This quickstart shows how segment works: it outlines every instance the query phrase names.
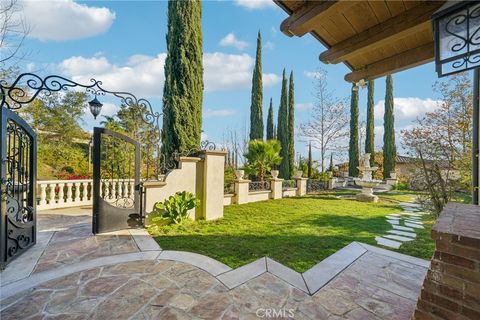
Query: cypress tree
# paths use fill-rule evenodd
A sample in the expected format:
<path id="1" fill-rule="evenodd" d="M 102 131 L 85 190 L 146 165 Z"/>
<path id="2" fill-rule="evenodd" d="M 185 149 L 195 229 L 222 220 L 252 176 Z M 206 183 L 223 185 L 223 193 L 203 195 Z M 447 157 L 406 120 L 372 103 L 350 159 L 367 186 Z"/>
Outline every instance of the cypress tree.
<path id="1" fill-rule="evenodd" d="M 295 169 L 294 165 L 295 161 L 294 157 L 295 157 L 294 134 L 294 123 L 295 125 L 294 118 L 294 86 L 293 71 L 291 71 L 289 82 L 288 106 L 288 147 L 289 165 L 289 169 L 290 177 L 294 173 Z"/>
<path id="2" fill-rule="evenodd" d="M 274 128 L 274 117 L 273 110 L 272 97 L 270 100 L 269 112 L 268 110 L 267 127 L 266 138 L 267 140 L 271 140 L 275 139 Z"/>
<path id="3" fill-rule="evenodd" d="M 313 161 L 312 156 L 311 141 L 309 144 L 308 158 L 307 169 L 307 177 L 310 178 L 311 178 L 312 172 L 312 165 Z"/>
<path id="4" fill-rule="evenodd" d="M 263 140 L 264 127 L 263 122 L 263 115 L 262 106 L 263 96 L 262 73 L 261 43 L 261 35 L 259 30 L 257 40 L 256 60 L 252 80 L 251 102 L 250 117 L 250 140 L 254 140 L 259 139 Z"/>
<path id="5" fill-rule="evenodd" d="M 289 164 L 289 154 L 288 133 L 288 104 L 287 81 L 284 68 L 283 75 L 281 97 L 278 115 L 277 135 L 277 139 L 279 140 L 281 147 L 280 155 L 282 159 L 279 169 L 279 173 L 282 178 L 286 179 L 290 179 Z"/>
<path id="6" fill-rule="evenodd" d="M 373 164 L 374 162 L 374 81 L 370 80 L 368 83 L 368 89 L 367 112 L 367 117 L 366 134 L 365 149 L 365 153 L 370 153 L 370 163 Z"/>
<path id="7" fill-rule="evenodd" d="M 168 30 L 166 38 L 167 44 L 167 56 L 165 64 L 165 80 L 163 96 L 163 131 L 162 135 L 163 151 L 167 159 L 171 159 L 174 151 L 183 152 L 200 147 L 202 121 L 203 81 L 203 63 L 201 17 L 202 9 L 200 0 L 190 1 L 168 1 Z"/>
<path id="8" fill-rule="evenodd" d="M 383 173 L 384 179 L 390 178 L 390 172 L 395 170 L 396 150 L 395 141 L 394 118 L 394 112 L 393 89 L 393 80 L 391 75 L 386 76 L 386 85 L 385 108 L 384 118 L 383 157 Z"/>
<path id="9" fill-rule="evenodd" d="M 352 86 L 351 98 L 350 119 L 350 129 L 349 152 L 349 176 L 356 177 L 358 176 L 359 171 L 357 167 L 359 166 L 359 154 L 358 131 L 358 118 L 359 114 L 358 105 L 358 88 L 355 87 L 355 83 Z"/>
<path id="10" fill-rule="evenodd" d="M 334 171 L 333 157 L 333 153 L 331 153 L 329 167 L 329 171 L 332 172 Z"/>

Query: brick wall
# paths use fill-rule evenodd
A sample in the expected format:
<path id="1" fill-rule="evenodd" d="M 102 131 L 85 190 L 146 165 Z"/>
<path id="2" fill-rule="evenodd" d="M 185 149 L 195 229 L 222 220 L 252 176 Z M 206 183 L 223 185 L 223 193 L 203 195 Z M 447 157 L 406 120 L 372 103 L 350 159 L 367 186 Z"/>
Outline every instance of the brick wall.
<path id="1" fill-rule="evenodd" d="M 432 229 L 432 236 L 436 244 L 436 250 L 422 288 L 413 319 L 480 319 L 480 206 L 452 203 L 447 205 Z"/>

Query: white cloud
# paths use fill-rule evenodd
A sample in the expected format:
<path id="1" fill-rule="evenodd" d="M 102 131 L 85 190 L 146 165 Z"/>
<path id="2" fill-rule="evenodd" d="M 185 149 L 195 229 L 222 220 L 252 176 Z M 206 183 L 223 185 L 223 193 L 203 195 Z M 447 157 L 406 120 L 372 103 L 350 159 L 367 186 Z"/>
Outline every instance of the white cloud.
<path id="1" fill-rule="evenodd" d="M 227 117 L 235 114 L 236 113 L 235 110 L 231 109 L 213 109 L 207 108 L 207 109 L 203 111 L 203 117 L 206 118 L 223 117 Z"/>
<path id="2" fill-rule="evenodd" d="M 313 109 L 314 106 L 313 103 L 309 102 L 307 103 L 297 103 L 295 106 L 296 109 L 300 111 L 304 111 Z"/>
<path id="3" fill-rule="evenodd" d="M 318 71 L 304 71 L 304 75 L 309 78 L 314 79 L 320 79 L 318 78 L 322 77 L 322 73 Z"/>
<path id="4" fill-rule="evenodd" d="M 163 93 L 163 87 L 165 79 L 164 72 L 164 65 L 167 53 L 161 53 L 154 57 L 145 55 L 132 55 L 124 65 L 113 64 L 104 56 L 98 55 L 88 58 L 80 56 L 75 56 L 62 61 L 57 67 L 64 75 L 71 78 L 75 81 L 88 84 L 92 77 L 102 81 L 104 88 L 115 91 L 126 91 L 134 93 L 138 97 L 161 97 Z M 204 54 L 204 82 L 206 91 L 218 91 L 250 88 L 254 63 L 254 59 L 248 53 L 239 55 L 216 52 Z M 265 87 L 273 86 L 282 80 L 278 74 L 268 73 L 263 75 L 263 83 Z"/>
<path id="5" fill-rule="evenodd" d="M 271 50 L 275 49 L 275 44 L 272 42 L 271 41 L 267 41 L 264 45 L 264 48 Z"/>
<path id="6" fill-rule="evenodd" d="M 440 100 L 427 99 L 423 99 L 416 97 L 407 97 L 405 98 L 394 98 L 394 110 L 395 120 L 402 121 L 411 121 L 423 116 L 426 112 L 431 112 L 438 108 L 441 102 Z M 381 100 L 375 105 L 374 110 L 374 114 L 376 119 L 383 119 L 385 105 L 385 101 Z"/>
<path id="7" fill-rule="evenodd" d="M 95 7 L 77 3 L 71 0 L 39 1 L 31 0 L 22 0 L 23 12 L 23 18 L 31 30 L 27 36 L 44 41 L 51 40 L 63 41 L 91 37 L 105 32 L 109 29 L 116 17 L 115 13 L 106 7 Z"/>
<path id="8" fill-rule="evenodd" d="M 242 41 L 236 38 L 235 34 L 234 33 L 230 33 L 228 34 L 220 40 L 219 45 L 224 47 L 231 46 L 236 48 L 239 50 L 243 50 L 249 46 L 249 45 L 246 41 Z"/>
<path id="9" fill-rule="evenodd" d="M 275 6 L 275 3 L 271 0 L 235 0 L 235 4 L 242 7 L 246 8 L 250 10 L 262 9 L 266 8 L 270 8 Z"/>
<path id="10" fill-rule="evenodd" d="M 104 56 L 100 56 L 89 58 L 78 56 L 72 57 L 61 62 L 59 66 L 60 70 L 67 76 L 71 77 L 75 81 L 83 83 L 88 83 L 93 76 L 96 80 L 101 80 L 105 89 L 115 91 L 126 91 L 134 93 L 138 98 L 143 97 L 162 96 L 164 79 L 164 63 L 167 55 L 163 53 L 155 57 L 136 55 L 130 58 L 126 66 L 120 66 L 113 64 Z"/>
<path id="11" fill-rule="evenodd" d="M 251 80 L 254 63 L 254 59 L 249 55 L 244 53 L 240 55 L 228 54 L 217 52 L 213 53 L 204 53 L 204 67 L 205 71 L 204 75 L 205 87 L 205 91 L 216 91 L 236 89 L 247 88 L 251 85 Z M 265 87 L 273 86 L 281 80 L 280 76 L 272 73 L 263 74 L 263 83 Z"/>

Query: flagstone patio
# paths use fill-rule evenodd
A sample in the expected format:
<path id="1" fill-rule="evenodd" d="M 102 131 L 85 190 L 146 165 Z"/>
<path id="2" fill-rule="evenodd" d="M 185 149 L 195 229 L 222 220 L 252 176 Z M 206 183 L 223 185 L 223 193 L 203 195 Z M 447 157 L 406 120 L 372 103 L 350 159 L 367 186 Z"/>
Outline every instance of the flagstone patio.
<path id="1" fill-rule="evenodd" d="M 262 258 L 250 264 L 234 270 L 212 259 L 196 254 L 163 250 L 141 229 L 94 236 L 90 232 L 88 210 L 77 213 L 47 212 L 38 214 L 40 235 L 33 257 L 25 255 L 10 264 L 1 274 L 1 319 L 8 319 L 208 319 L 250 319 L 265 318 L 267 314 L 296 319 L 411 319 L 429 262 L 364 244 L 354 242 L 321 262 L 302 275 L 268 258 Z M 59 215 L 58 219 L 51 215 Z"/>

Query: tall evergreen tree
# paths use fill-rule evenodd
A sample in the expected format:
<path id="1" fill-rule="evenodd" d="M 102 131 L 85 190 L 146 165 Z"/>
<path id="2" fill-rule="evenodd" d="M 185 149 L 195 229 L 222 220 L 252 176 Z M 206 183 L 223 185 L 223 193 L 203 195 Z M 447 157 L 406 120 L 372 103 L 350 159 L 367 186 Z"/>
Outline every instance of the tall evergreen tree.
<path id="1" fill-rule="evenodd" d="M 391 75 L 386 76 L 386 85 L 385 108 L 384 118 L 383 157 L 383 175 L 385 179 L 390 177 L 390 172 L 395 171 L 396 149 L 395 141 L 394 118 L 394 111 L 393 88 L 393 80 Z"/>
<path id="2" fill-rule="evenodd" d="M 359 172 L 358 168 L 359 164 L 359 154 L 358 131 L 358 118 L 359 114 L 358 101 L 358 88 L 355 87 L 355 83 L 352 86 L 351 98 L 350 115 L 350 129 L 349 152 L 349 176 L 356 177 L 358 176 Z"/>
<path id="3" fill-rule="evenodd" d="M 294 173 L 295 169 L 295 161 L 294 156 L 295 158 L 294 133 L 295 128 L 294 113 L 294 86 L 293 71 L 291 71 L 289 82 L 288 106 L 288 147 L 289 165 L 289 169 L 290 177 Z"/>
<path id="4" fill-rule="evenodd" d="M 280 142 L 281 148 L 280 154 L 282 158 L 279 169 L 280 176 L 285 179 L 290 179 L 289 165 L 288 146 L 289 148 L 288 139 L 288 105 L 287 80 L 284 68 L 283 75 L 281 97 L 278 115 L 277 130 L 277 138 Z"/>
<path id="5" fill-rule="evenodd" d="M 333 153 L 332 152 L 330 156 L 329 171 L 332 172 L 334 171 L 333 157 Z"/>
<path id="6" fill-rule="evenodd" d="M 253 73 L 252 84 L 251 97 L 250 120 L 250 140 L 254 140 L 259 139 L 263 140 L 264 127 L 263 122 L 263 108 L 262 104 L 263 98 L 262 71 L 261 43 L 261 35 L 259 30 L 257 40 L 256 61 Z"/>
<path id="7" fill-rule="evenodd" d="M 268 112 L 267 125 L 266 139 L 269 140 L 271 140 L 275 139 L 274 126 L 274 117 L 273 110 L 272 97 L 270 100 L 270 104 Z"/>
<path id="8" fill-rule="evenodd" d="M 310 178 L 311 178 L 312 174 L 312 165 L 313 163 L 312 154 L 311 141 L 309 144 L 308 158 L 307 169 L 307 177 Z"/>
<path id="9" fill-rule="evenodd" d="M 366 134 L 365 149 L 365 153 L 370 153 L 370 163 L 373 164 L 374 162 L 374 104 L 374 80 L 370 80 L 368 83 L 368 87 L 367 114 Z"/>
<path id="10" fill-rule="evenodd" d="M 164 153 L 168 159 L 177 150 L 181 152 L 193 149 L 199 148 L 201 137 L 203 89 L 203 60 L 201 19 L 202 9 L 200 0 L 190 1 L 169 1 L 168 6 L 167 55 L 165 65 L 165 80 L 163 96 L 163 130 L 162 137 Z"/>

